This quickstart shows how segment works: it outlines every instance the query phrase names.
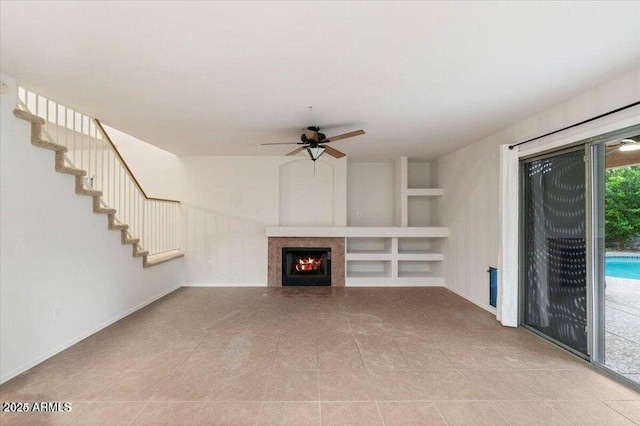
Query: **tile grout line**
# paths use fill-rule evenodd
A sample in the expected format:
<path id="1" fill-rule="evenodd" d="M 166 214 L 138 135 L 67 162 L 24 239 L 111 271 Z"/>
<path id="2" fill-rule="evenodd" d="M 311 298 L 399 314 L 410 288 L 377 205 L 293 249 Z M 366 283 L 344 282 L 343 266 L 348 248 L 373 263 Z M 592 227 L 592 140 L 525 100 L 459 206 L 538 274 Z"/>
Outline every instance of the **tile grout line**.
<path id="1" fill-rule="evenodd" d="M 375 401 L 374 401 L 381 421 L 383 425 L 383 426 L 387 425 L 386 424 L 382 415 L 381 412 L 378 402 L 377 398 Z"/>
<path id="2" fill-rule="evenodd" d="M 545 403 L 555 412 L 559 414 L 562 418 L 568 422 L 568 424 L 574 424 L 571 420 L 554 408 L 550 401 L 542 401 Z"/>
<path id="3" fill-rule="evenodd" d="M 494 404 L 492 400 L 488 401 L 489 404 L 504 421 L 509 425 L 517 426 L 518 425 L 514 425 L 505 418 L 504 416 L 497 408 Z"/>
<path id="4" fill-rule="evenodd" d="M 617 413 L 626 419 L 627 419 L 632 422 L 632 423 L 637 424 L 636 422 L 625 414 L 619 411 L 610 405 L 605 401 L 601 400 L 597 400 L 599 401 L 609 408 Z M 617 400 L 617 402 L 629 402 L 640 401 L 640 400 Z M 612 400 L 610 401 L 614 401 L 616 400 Z"/>
<path id="5" fill-rule="evenodd" d="M 322 408 L 320 392 L 320 384 L 319 375 L 320 371 L 318 370 L 316 370 L 317 383 L 318 389 L 318 401 L 320 426 L 322 425 Z"/>
<path id="6" fill-rule="evenodd" d="M 202 405 L 199 412 L 197 417 L 195 419 L 195 424 L 198 424 L 198 420 L 200 420 L 204 411 L 207 406 L 211 401 L 188 401 L 191 402 L 202 402 Z"/>
<path id="7" fill-rule="evenodd" d="M 256 426 L 260 424 L 261 417 L 263 412 L 263 408 L 265 403 L 265 401 L 261 401 L 261 403 L 259 413 L 256 420 Z"/>
<path id="8" fill-rule="evenodd" d="M 151 401 L 151 399 L 148 399 L 145 404 L 135 417 L 131 420 L 128 425 L 132 425 L 147 407 Z"/>
<path id="9" fill-rule="evenodd" d="M 224 373 L 226 371 L 228 371 L 226 367 L 231 361 L 234 357 L 237 351 L 241 344 L 242 343 L 239 343 L 234 347 L 233 352 L 229 358 L 227 359 L 222 368 L 222 373 Z M 244 331 L 242 331 L 237 334 L 244 334 Z"/>
<path id="10" fill-rule="evenodd" d="M 443 420 L 447 426 L 449 423 L 438 407 L 435 401 L 430 402 L 432 403 L 435 408 L 437 412 Z"/>
<path id="11" fill-rule="evenodd" d="M 414 374 L 415 377 L 415 373 L 414 369 L 408 361 L 405 355 L 397 344 L 396 339 L 390 336 L 388 337 L 390 337 L 393 344 L 397 351 L 399 352 L 407 366 Z"/>

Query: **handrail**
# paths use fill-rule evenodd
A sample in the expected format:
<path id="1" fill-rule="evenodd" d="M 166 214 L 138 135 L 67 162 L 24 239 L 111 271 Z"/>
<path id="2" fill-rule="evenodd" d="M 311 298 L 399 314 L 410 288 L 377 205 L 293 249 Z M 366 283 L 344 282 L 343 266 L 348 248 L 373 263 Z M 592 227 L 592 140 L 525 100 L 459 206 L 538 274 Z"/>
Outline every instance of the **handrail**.
<path id="1" fill-rule="evenodd" d="M 162 201 L 170 202 L 175 203 L 180 203 L 180 201 L 176 200 L 157 198 L 148 196 L 133 173 L 125 160 L 116 146 L 107 133 L 99 119 L 94 118 L 95 124 L 96 122 L 98 128 L 105 139 L 111 146 L 135 184 L 142 194 L 147 200 Z"/>
<path id="2" fill-rule="evenodd" d="M 119 224 L 126 225 L 126 239 L 123 233 L 123 242 L 134 241 L 139 250 L 146 251 L 151 255 L 179 248 L 180 236 L 180 202 L 176 200 L 149 197 L 144 190 L 99 120 L 76 111 L 22 87 L 18 87 L 18 103 L 21 108 L 43 119 L 42 136 L 48 140 L 68 148 L 62 163 L 85 172 L 75 184 L 85 189 L 100 191 L 100 205 L 106 208 L 114 209 L 113 220 Z"/>

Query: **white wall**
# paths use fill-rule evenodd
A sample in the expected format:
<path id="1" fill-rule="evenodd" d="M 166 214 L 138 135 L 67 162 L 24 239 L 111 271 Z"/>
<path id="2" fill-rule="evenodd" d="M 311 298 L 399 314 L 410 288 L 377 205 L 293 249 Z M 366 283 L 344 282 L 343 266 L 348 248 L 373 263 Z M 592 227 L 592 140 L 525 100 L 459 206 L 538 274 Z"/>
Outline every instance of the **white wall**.
<path id="1" fill-rule="evenodd" d="M 185 254 L 185 283 L 189 285 L 266 285 L 267 273 L 267 248 L 265 232 L 265 225 L 259 222 L 246 219 L 241 219 L 200 207 L 182 203 L 181 209 L 183 216 L 182 240 L 180 246 Z"/>
<path id="2" fill-rule="evenodd" d="M 499 234 L 498 199 L 499 183 L 499 145 L 517 143 L 558 129 L 637 101 L 640 97 L 640 66 L 631 71 L 513 125 L 473 144 L 441 158 L 438 162 L 438 182 L 445 192 L 439 203 L 438 214 L 441 225 L 449 227 L 450 237 L 442 244 L 445 256 L 444 271 L 445 283 L 447 287 L 477 304 L 490 310 L 488 287 L 488 266 L 497 266 Z M 538 143 L 544 143 L 599 127 L 638 112 L 630 110 L 545 139 Z"/>
<path id="3" fill-rule="evenodd" d="M 54 152 L 30 145 L 30 124 L 14 117 L 12 112 L 16 104 L 14 80 L 2 74 L 1 80 L 9 85 L 9 94 L 0 96 L 0 213 L 0 381 L 5 381 L 127 313 L 176 288 L 181 282 L 182 259 L 144 270 L 140 259 L 132 258 L 131 247 L 120 245 L 120 232 L 107 230 L 107 216 L 92 214 L 92 198 L 74 194 L 74 178 L 54 172 Z M 59 309 L 59 316 L 54 318 L 55 308 Z"/>
<path id="4" fill-rule="evenodd" d="M 186 269 L 185 282 L 190 284 L 237 285 L 267 285 L 267 242 L 265 226 L 279 226 L 282 218 L 286 218 L 286 226 L 304 225 L 311 215 L 314 220 L 337 226 L 346 226 L 346 159 L 336 160 L 329 158 L 316 161 L 317 175 L 313 178 L 313 163 L 303 156 L 293 157 L 277 156 L 257 157 L 201 156 L 183 156 L 179 158 L 184 187 L 178 199 L 187 205 L 187 210 L 196 220 L 192 221 L 185 244 Z M 307 186 L 319 185 L 320 196 L 312 197 L 298 193 L 301 186 L 292 187 L 294 180 Z M 289 164 L 296 165 L 296 173 L 290 173 Z M 280 198 L 283 191 L 287 191 L 288 197 Z M 294 197 L 305 196 L 303 201 Z M 324 187 L 329 182 L 333 188 Z"/>
<path id="5" fill-rule="evenodd" d="M 347 220 L 348 226 L 394 226 L 394 162 L 349 162 L 347 169 Z"/>
<path id="6" fill-rule="evenodd" d="M 311 162 L 307 157 L 279 165 L 279 204 L 280 226 L 335 226 L 336 221 L 334 215 L 336 204 L 335 196 L 337 187 L 340 183 L 336 182 L 334 165 L 323 161 Z"/>
<path id="7" fill-rule="evenodd" d="M 180 199 L 185 186 L 181 163 L 178 156 L 105 125 L 104 128 L 122 156 L 125 160 L 148 197 L 171 199 Z"/>

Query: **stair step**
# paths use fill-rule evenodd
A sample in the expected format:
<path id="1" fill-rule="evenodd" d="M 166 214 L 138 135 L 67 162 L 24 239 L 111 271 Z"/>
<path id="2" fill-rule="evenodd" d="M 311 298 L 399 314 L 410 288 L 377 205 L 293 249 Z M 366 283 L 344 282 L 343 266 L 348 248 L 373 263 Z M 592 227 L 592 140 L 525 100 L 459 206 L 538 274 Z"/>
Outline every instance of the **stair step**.
<path id="1" fill-rule="evenodd" d="M 18 118 L 37 124 L 44 125 L 46 121 L 42 118 L 32 114 L 30 112 L 17 108 L 15 108 L 13 114 Z"/>
<path id="2" fill-rule="evenodd" d="M 51 150 L 58 152 L 66 153 L 68 150 L 68 148 L 62 145 L 42 139 L 33 139 L 32 144 L 39 147 Z"/>
<path id="3" fill-rule="evenodd" d="M 115 216 L 117 210 L 113 208 L 103 207 L 102 200 L 103 191 L 93 189 L 88 189 L 84 187 L 84 177 L 88 174 L 84 170 L 66 165 L 66 157 L 64 154 L 69 151 L 67 147 L 48 140 L 43 138 L 43 127 L 47 120 L 20 109 L 16 107 L 13 114 L 18 118 L 31 122 L 31 143 L 35 146 L 55 151 L 55 170 L 60 173 L 71 175 L 75 176 L 75 191 L 77 195 L 93 196 L 93 211 L 97 214 L 108 214 L 108 229 L 121 231 L 121 244 L 131 244 L 134 257 L 143 257 L 143 267 L 147 268 L 185 256 L 180 250 L 175 250 L 149 255 L 149 251 L 143 249 L 139 244 L 141 239 L 128 236 L 127 231 L 130 227 L 126 224 L 117 222 Z"/>
<path id="4" fill-rule="evenodd" d="M 175 259 L 185 256 L 180 250 L 171 250 L 166 252 L 156 254 L 144 257 L 143 260 L 143 266 L 146 268 L 154 266 Z"/>
<path id="5" fill-rule="evenodd" d="M 141 257 L 146 256 L 150 253 L 149 252 L 148 250 L 140 250 L 142 251 L 137 251 L 132 255 L 135 257 Z"/>
<path id="6" fill-rule="evenodd" d="M 118 211 L 116 209 L 100 207 L 96 209 L 94 209 L 94 213 L 99 214 L 114 214 Z"/>
<path id="7" fill-rule="evenodd" d="M 140 257 L 145 256 L 149 254 L 149 252 L 148 250 L 144 250 L 139 244 L 133 244 L 133 248 L 132 252 L 134 257 Z"/>
<path id="8" fill-rule="evenodd" d="M 93 189 L 76 188 L 76 194 L 89 196 L 98 197 L 102 196 L 102 191 Z"/>
<path id="9" fill-rule="evenodd" d="M 66 166 L 62 166 L 64 167 L 55 168 L 57 172 L 76 176 L 86 176 L 87 172 L 81 169 L 74 168 Z"/>

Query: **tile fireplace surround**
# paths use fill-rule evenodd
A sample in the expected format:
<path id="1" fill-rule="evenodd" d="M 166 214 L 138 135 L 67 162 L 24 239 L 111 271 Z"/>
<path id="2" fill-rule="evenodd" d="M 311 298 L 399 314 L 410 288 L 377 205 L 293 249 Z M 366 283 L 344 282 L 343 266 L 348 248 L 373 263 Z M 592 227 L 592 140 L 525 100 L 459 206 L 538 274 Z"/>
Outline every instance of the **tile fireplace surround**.
<path id="1" fill-rule="evenodd" d="M 281 256 L 283 247 L 327 247 L 331 248 L 332 263 L 331 282 L 331 286 L 336 287 L 345 287 L 345 238 L 305 237 L 268 237 L 268 286 L 273 287 L 278 287 L 282 286 L 282 264 Z"/>

